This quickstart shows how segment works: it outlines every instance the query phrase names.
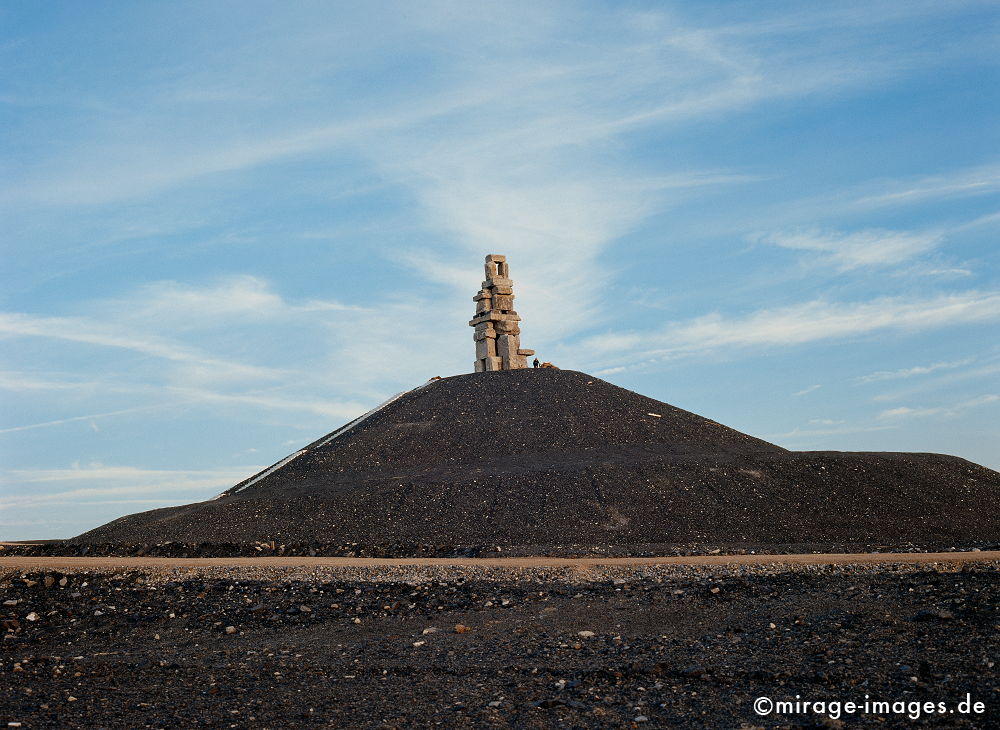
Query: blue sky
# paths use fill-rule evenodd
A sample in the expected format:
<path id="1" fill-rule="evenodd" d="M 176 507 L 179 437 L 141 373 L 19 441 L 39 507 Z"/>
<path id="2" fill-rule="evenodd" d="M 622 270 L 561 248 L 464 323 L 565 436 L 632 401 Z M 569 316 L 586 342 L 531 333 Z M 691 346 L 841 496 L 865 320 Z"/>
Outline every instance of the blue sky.
<path id="1" fill-rule="evenodd" d="M 1000 468 L 1000 115 L 997 40 L 1000 14 L 996 2 L 536 2 L 241 2 L 29 2 L 0 4 L 0 538 L 67 537 L 126 513 L 207 498 L 405 388 L 472 369 L 471 313 L 485 253 L 508 255 L 526 345 L 561 367 L 583 370 L 793 449 L 935 451 Z"/>

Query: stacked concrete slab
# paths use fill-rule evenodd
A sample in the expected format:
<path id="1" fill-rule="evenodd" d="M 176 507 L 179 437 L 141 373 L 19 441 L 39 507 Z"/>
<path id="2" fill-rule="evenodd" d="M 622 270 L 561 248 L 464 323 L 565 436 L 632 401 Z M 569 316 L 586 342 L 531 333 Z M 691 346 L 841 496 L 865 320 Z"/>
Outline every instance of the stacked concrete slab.
<path id="1" fill-rule="evenodd" d="M 520 348 L 520 318 L 514 308 L 514 295 L 506 257 L 501 255 L 487 255 L 485 261 L 486 280 L 482 284 L 482 288 L 473 299 L 476 303 L 476 314 L 469 324 L 475 328 L 474 338 L 476 347 L 475 372 L 481 372 L 520 369 L 527 368 L 527 356 L 534 355 L 534 350 Z"/>

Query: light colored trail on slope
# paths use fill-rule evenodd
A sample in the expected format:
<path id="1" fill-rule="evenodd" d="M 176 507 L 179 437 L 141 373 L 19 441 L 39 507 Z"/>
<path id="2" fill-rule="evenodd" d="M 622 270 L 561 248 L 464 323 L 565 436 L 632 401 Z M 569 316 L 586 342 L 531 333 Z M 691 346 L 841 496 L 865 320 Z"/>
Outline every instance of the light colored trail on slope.
<path id="1" fill-rule="evenodd" d="M 410 390 L 400 392 L 355 419 L 325 438 L 290 455 L 234 488 L 229 488 L 212 499 L 219 499 L 229 495 L 238 493 L 264 479 L 287 465 L 302 455 L 314 449 L 320 448 L 354 428 L 392 403 L 410 393 L 423 389 L 436 380 L 432 379 L 425 383 Z"/>
<path id="2" fill-rule="evenodd" d="M 12 556 L 0 557 L 0 568 L 21 570 L 42 569 L 249 567 L 281 567 L 298 568 L 321 567 L 451 567 L 544 568 L 585 568 L 605 566 L 631 567 L 663 565 L 692 566 L 894 564 L 964 563 L 1000 561 L 1000 550 L 972 552 L 915 553 L 776 554 L 679 556 L 606 558 L 602 557 L 572 558 L 544 557 L 448 558 L 272 557 L 188 558 L 153 557 L 50 557 Z"/>

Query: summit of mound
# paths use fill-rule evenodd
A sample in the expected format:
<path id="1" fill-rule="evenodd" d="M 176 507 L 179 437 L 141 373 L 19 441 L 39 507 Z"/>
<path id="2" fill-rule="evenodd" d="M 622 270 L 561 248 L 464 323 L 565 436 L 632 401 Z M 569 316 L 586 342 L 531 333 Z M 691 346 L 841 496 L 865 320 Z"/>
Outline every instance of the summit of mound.
<path id="1" fill-rule="evenodd" d="M 73 539 L 77 543 L 235 543 L 268 542 L 385 546 L 383 554 L 400 545 L 531 546 L 540 553 L 555 545 L 610 546 L 627 551 L 627 546 L 710 545 L 778 549 L 783 545 L 825 549 L 915 545 L 929 548 L 986 544 L 1000 540 L 1000 517 L 993 508 L 1000 493 L 1000 474 L 955 457 L 933 454 L 791 452 L 702 417 L 578 372 L 536 369 L 463 375 L 431 381 L 395 398 L 207 502 L 128 515 Z"/>
<path id="2" fill-rule="evenodd" d="M 255 482 L 253 477 L 227 493 L 263 491 L 286 486 L 288 478 L 297 479 L 307 472 L 383 472 L 471 464 L 527 464 L 630 453 L 688 456 L 715 454 L 740 455 L 782 453 L 786 450 L 713 421 L 580 372 L 549 369 L 531 369 L 455 376 L 429 382 L 388 403 L 348 430 L 335 431 L 309 445 L 295 461 Z"/>

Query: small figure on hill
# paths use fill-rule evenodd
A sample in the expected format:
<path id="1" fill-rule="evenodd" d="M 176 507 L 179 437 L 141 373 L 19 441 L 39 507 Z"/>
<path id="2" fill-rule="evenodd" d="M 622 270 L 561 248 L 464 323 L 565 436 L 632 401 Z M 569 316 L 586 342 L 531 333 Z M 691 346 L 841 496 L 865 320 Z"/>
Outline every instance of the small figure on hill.
<path id="1" fill-rule="evenodd" d="M 540 364 L 540 360 L 536 357 L 533 361 L 533 368 L 538 368 Z"/>

